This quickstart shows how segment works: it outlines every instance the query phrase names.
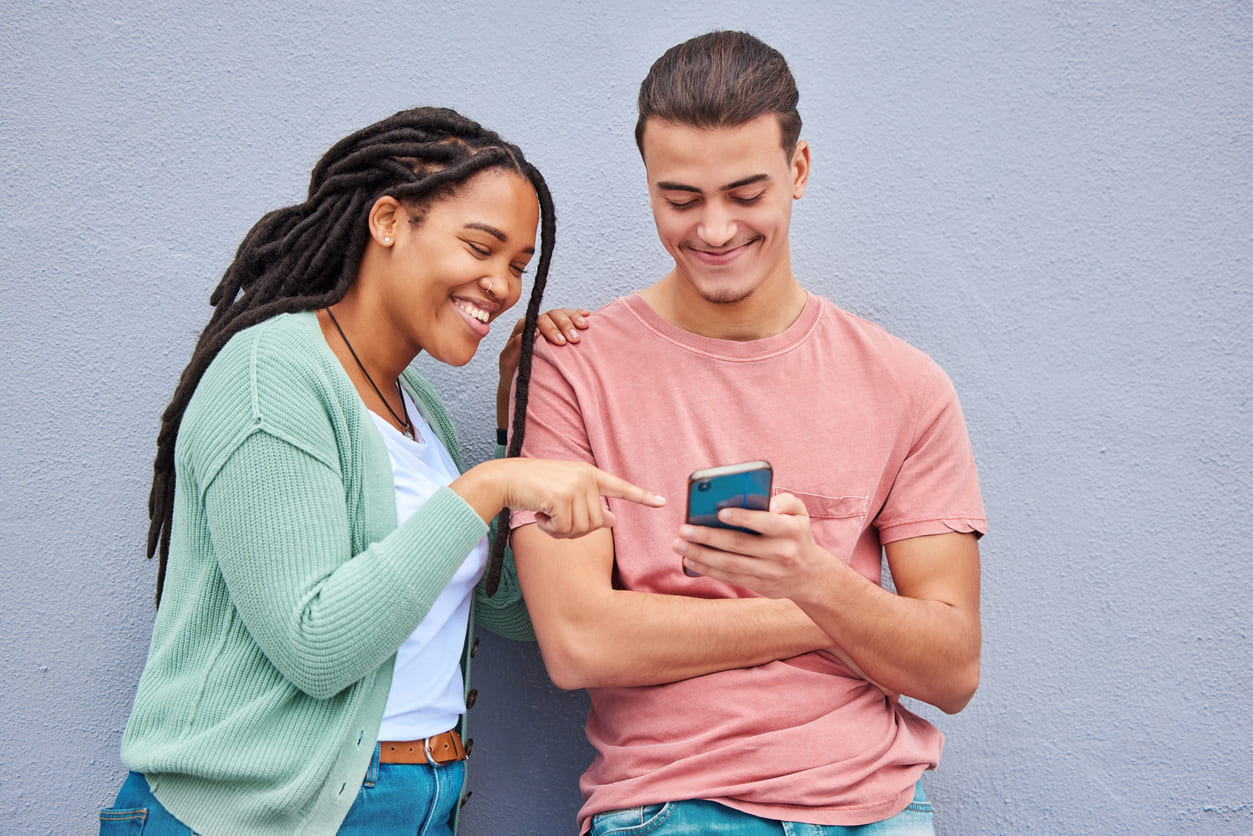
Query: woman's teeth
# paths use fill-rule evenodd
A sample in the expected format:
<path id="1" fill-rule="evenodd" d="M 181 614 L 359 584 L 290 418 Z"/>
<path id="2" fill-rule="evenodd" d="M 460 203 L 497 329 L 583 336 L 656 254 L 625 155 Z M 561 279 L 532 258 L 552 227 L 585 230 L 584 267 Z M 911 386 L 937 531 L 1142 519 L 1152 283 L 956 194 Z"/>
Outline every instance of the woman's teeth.
<path id="1" fill-rule="evenodd" d="M 472 305 L 458 301 L 453 302 L 460 310 L 479 321 L 486 324 L 491 316 L 487 311 Z"/>

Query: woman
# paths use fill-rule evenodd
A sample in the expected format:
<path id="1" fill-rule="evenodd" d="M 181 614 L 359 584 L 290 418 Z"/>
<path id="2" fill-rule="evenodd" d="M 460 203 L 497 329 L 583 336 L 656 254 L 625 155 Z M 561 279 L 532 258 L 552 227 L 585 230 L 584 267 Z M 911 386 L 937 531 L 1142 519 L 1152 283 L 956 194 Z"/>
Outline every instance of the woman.
<path id="1" fill-rule="evenodd" d="M 461 663 L 471 618 L 506 635 L 530 637 L 530 626 L 509 561 L 495 560 L 483 583 L 488 523 L 508 507 L 538 510 L 551 533 L 575 537 L 612 522 L 601 495 L 658 505 L 662 499 L 593 468 L 562 462 L 496 458 L 460 473 L 459 449 L 447 415 L 430 386 L 407 367 L 420 351 L 456 367 L 469 361 L 494 320 L 516 303 L 542 215 L 541 254 L 520 340 L 512 454 L 521 446 L 532 343 L 552 249 L 553 213 L 545 183 L 516 147 L 447 109 L 416 109 L 397 114 L 342 140 L 315 166 L 306 203 L 269 213 L 249 233 L 212 298 L 215 310 L 163 418 L 151 500 L 150 552 L 159 554 L 158 611 L 150 651 L 122 744 L 123 761 L 132 770 L 112 808 L 101 813 L 101 833 L 447 833 L 464 777 L 464 749 L 457 730 L 465 707 Z"/>

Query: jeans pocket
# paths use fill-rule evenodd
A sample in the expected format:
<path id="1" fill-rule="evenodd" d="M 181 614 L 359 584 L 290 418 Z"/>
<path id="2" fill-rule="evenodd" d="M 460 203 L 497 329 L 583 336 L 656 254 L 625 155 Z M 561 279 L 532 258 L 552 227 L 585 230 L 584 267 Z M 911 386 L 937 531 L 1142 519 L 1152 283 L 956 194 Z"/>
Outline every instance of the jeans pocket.
<path id="1" fill-rule="evenodd" d="M 100 836 L 141 836 L 145 827 L 148 815 L 148 808 L 121 809 L 115 808 L 105 808 L 99 815 L 100 828 L 99 832 Z"/>
<path id="2" fill-rule="evenodd" d="M 604 812 L 593 816 L 588 836 L 641 836 L 649 833 L 663 825 L 672 813 L 672 803 L 639 806 Z"/>

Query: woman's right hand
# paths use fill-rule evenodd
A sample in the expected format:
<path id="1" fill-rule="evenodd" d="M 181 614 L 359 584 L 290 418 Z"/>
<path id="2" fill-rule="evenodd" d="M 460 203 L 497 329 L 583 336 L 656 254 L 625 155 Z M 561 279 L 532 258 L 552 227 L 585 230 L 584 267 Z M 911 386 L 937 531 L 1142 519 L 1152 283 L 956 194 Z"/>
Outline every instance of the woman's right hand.
<path id="1" fill-rule="evenodd" d="M 541 314 L 537 321 L 537 334 L 556 346 L 579 342 L 579 331 L 588 329 L 591 312 L 585 309 L 556 308 Z M 509 400 L 514 376 L 519 362 L 521 346 L 521 336 L 525 320 L 518 319 L 499 356 L 499 369 L 497 399 L 497 428 L 508 428 Z"/>
<path id="2" fill-rule="evenodd" d="M 664 498 L 586 463 L 543 459 L 510 458 L 492 460 L 473 467 L 450 485 L 486 521 L 493 519 L 503 507 L 536 512 L 539 528 L 551 536 L 562 538 L 577 538 L 603 527 L 611 527 L 615 522 L 614 515 L 603 506 L 601 497 L 619 498 L 651 507 L 661 507 L 666 503 Z"/>

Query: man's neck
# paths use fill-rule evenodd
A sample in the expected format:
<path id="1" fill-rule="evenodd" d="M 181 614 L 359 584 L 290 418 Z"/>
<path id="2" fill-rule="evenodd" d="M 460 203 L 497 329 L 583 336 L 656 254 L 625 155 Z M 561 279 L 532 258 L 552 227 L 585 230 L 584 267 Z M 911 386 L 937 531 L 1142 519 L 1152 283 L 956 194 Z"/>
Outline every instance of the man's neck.
<path id="1" fill-rule="evenodd" d="M 801 315 L 807 301 L 807 293 L 790 273 L 774 286 L 764 284 L 743 300 L 727 303 L 712 302 L 702 297 L 673 271 L 666 277 L 640 292 L 640 296 L 659 316 L 679 328 L 709 338 L 737 341 L 748 341 L 765 339 L 783 332 Z"/>

